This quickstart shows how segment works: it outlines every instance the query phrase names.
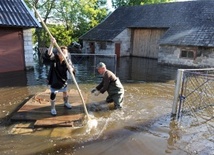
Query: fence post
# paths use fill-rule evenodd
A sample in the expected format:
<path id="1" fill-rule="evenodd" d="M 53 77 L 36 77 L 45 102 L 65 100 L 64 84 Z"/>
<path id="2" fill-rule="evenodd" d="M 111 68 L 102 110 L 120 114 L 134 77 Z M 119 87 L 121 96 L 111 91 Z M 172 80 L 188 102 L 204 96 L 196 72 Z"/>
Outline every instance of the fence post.
<path id="1" fill-rule="evenodd" d="M 183 74 L 184 70 L 182 69 L 178 69 L 177 76 L 176 85 L 175 86 L 174 97 L 172 109 L 172 115 L 175 115 L 177 111 L 177 105 L 179 96 L 180 90 L 182 79 Z"/>
<path id="2" fill-rule="evenodd" d="M 96 67 L 97 63 L 96 65 L 97 61 L 96 63 L 97 59 L 96 61 L 96 55 L 94 53 L 93 57 L 94 55 L 94 76 L 96 73 Z"/>
<path id="3" fill-rule="evenodd" d="M 115 74 L 116 76 L 117 64 L 117 55 L 115 54 L 114 56 L 115 60 L 114 58 L 115 70 Z"/>

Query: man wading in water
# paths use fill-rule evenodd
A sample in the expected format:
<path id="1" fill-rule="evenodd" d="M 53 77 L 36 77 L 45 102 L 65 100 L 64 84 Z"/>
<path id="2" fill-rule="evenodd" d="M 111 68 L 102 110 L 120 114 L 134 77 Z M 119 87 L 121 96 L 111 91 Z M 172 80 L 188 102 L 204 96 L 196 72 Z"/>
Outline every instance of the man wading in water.
<path id="1" fill-rule="evenodd" d="M 49 48 L 47 52 L 48 52 L 47 55 L 50 60 L 51 60 L 51 66 L 49 72 L 48 79 L 48 83 L 50 86 L 51 96 L 50 94 L 51 104 L 51 113 L 54 117 L 57 113 L 55 107 L 55 103 L 56 93 L 60 92 L 64 92 L 63 93 L 64 106 L 69 109 L 73 108 L 72 107 L 70 103 L 68 102 L 67 83 L 67 72 L 68 70 L 73 72 L 74 74 L 74 69 L 70 59 L 66 58 L 68 57 L 68 51 L 66 46 L 62 46 L 60 47 L 62 52 L 67 60 L 69 64 L 69 66 L 67 66 L 63 56 L 60 51 L 56 51 L 58 52 L 56 53 L 53 52 L 53 47 L 56 42 L 55 38 L 51 39 L 51 43 Z M 70 69 L 67 68 L 70 67 Z"/>
<path id="2" fill-rule="evenodd" d="M 101 63 L 98 63 L 97 68 L 98 72 L 103 76 L 102 82 L 95 88 L 91 91 L 96 96 L 97 96 L 101 93 L 103 94 L 106 90 L 108 93 L 108 97 L 107 95 L 106 101 L 107 103 L 114 102 L 114 107 L 115 109 L 119 109 L 122 108 L 123 101 L 124 95 L 124 90 L 123 86 L 120 81 L 118 77 L 116 77 L 116 75 L 106 68 L 106 66 L 103 62 L 99 62 Z"/>

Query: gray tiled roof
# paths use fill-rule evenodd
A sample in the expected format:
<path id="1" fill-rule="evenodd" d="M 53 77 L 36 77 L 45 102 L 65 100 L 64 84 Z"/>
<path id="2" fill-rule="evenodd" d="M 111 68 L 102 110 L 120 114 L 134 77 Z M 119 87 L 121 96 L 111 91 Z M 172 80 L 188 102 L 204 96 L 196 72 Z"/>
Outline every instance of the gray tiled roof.
<path id="1" fill-rule="evenodd" d="M 136 18 L 133 17 L 133 13 L 137 10 L 132 7 L 121 7 L 117 9 L 114 12 L 102 22 L 94 28 L 92 29 L 84 35 L 79 38 L 79 39 L 96 40 L 110 41 L 113 39 L 120 33 L 134 22 L 136 21 Z"/>
<path id="2" fill-rule="evenodd" d="M 187 45 L 196 46 L 201 46 L 214 47 L 214 27 L 210 26 L 202 25 L 201 26 L 187 27 L 178 26 L 180 27 L 173 27 L 168 30 L 165 34 L 160 41 L 161 46 L 162 45 L 166 44 L 171 45 L 182 45 L 189 46 Z"/>
<path id="3" fill-rule="evenodd" d="M 213 35 L 214 17 L 214 0 L 202 0 L 198 1 L 191 1 L 181 2 L 167 3 L 148 5 L 137 6 L 127 7 L 120 7 L 117 9 L 99 25 L 80 37 L 80 39 L 91 40 L 101 40 L 110 41 L 126 28 L 169 28 L 165 35 L 162 38 L 160 42 L 162 44 L 188 45 L 209 46 L 213 46 L 214 39 Z"/>
<path id="4" fill-rule="evenodd" d="M 41 26 L 35 18 L 30 12 L 30 11 L 22 0 L 0 0 L 0 27 L 19 27 L 26 28 L 41 27 Z"/>

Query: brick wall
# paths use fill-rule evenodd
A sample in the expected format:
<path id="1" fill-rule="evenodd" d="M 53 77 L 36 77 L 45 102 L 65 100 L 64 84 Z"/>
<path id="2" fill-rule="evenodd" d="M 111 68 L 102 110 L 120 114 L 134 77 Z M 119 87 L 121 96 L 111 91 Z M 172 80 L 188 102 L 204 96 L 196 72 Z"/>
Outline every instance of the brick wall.
<path id="1" fill-rule="evenodd" d="M 28 69 L 33 68 L 34 64 L 33 55 L 33 50 L 32 35 L 32 30 L 30 29 L 26 29 L 28 30 L 23 30 L 24 45 L 25 65 L 26 69 Z"/>

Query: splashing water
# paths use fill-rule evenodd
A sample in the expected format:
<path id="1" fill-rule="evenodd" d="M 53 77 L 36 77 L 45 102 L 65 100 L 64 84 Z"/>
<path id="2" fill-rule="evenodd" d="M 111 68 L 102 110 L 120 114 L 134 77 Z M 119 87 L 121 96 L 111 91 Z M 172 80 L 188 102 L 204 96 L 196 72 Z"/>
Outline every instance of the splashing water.
<path id="1" fill-rule="evenodd" d="M 98 122 L 93 115 L 89 115 L 89 117 L 85 119 L 85 120 L 84 124 L 86 124 L 86 132 L 89 133 L 91 133 L 89 132 L 93 129 L 96 129 L 98 124 Z"/>

